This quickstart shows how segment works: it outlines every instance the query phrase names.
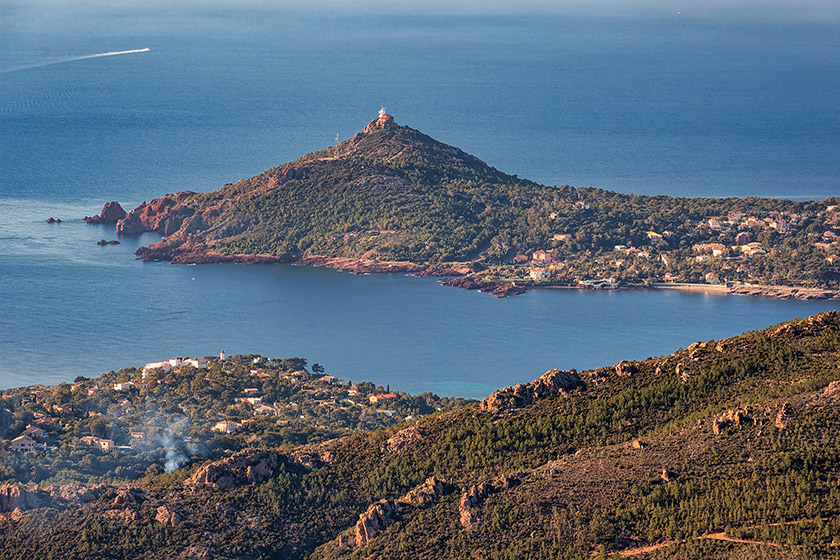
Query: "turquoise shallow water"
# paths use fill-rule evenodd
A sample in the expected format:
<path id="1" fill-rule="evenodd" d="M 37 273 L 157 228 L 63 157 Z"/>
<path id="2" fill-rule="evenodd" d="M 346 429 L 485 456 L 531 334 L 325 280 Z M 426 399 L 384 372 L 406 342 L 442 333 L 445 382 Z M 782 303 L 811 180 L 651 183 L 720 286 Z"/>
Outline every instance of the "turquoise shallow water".
<path id="1" fill-rule="evenodd" d="M 111 230 L 78 222 L 115 198 L 128 208 L 169 191 L 214 189 L 355 134 L 385 105 L 399 121 L 469 151 L 502 170 L 549 184 L 591 185 L 628 192 L 682 195 L 753 195 L 819 199 L 839 194 L 840 155 L 840 26 L 836 22 L 703 17 L 574 15 L 443 16 L 426 14 L 328 14 L 275 8 L 207 7 L 90 9 L 3 3 L 0 54 L 0 386 L 59 381 L 182 354 L 257 352 L 274 356 L 301 355 L 325 365 L 330 373 L 351 380 L 369 379 L 403 389 L 480 396 L 497 387 L 533 378 L 550 367 L 590 367 L 670 352 L 693 341 L 729 335 L 836 306 L 825 302 L 792 302 L 669 292 L 604 292 L 536 291 L 506 300 L 437 286 L 435 280 L 391 275 L 365 276 L 284 266 L 172 266 L 134 261 L 131 252 L 154 236 L 101 248 L 94 241 L 113 237 Z M 82 59 L 77 57 L 145 47 L 150 52 Z M 52 214 L 68 222 L 50 226 L 43 221 Z"/>

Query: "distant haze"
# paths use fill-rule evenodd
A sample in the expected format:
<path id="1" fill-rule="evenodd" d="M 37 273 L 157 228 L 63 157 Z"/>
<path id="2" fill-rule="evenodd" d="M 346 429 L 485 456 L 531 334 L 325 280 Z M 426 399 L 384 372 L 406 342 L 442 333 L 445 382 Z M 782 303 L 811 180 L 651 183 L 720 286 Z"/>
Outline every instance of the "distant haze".
<path id="1" fill-rule="evenodd" d="M 363 0 L 355 2 L 340 0 L 316 0 L 304 2 L 296 0 L 252 0 L 243 2 L 231 0 L 189 0 L 178 2 L 178 8 L 172 8 L 172 3 L 166 0 L 150 0 L 139 5 L 115 5 L 104 0 L 90 0 L 69 4 L 61 0 L 35 0 L 26 2 L 27 6 L 41 5 L 62 13 L 90 10 L 113 12 L 130 12 L 145 11 L 157 6 L 167 9 L 189 8 L 197 10 L 227 8 L 282 10 L 301 12 L 333 12 L 337 14 L 360 13 L 421 13 L 431 15 L 448 14 L 473 15 L 555 13 L 571 13 L 618 17 L 670 15 L 678 14 L 688 17 L 742 16 L 749 18 L 769 19 L 840 20 L 840 3 L 832 0 L 812 0 L 797 2 L 781 0 L 749 0 L 737 2 L 722 0 L 691 2 L 632 0 L 523 0 L 516 2 L 497 0 Z M 5 2 L 0 11 L 14 6 L 17 2 Z"/>

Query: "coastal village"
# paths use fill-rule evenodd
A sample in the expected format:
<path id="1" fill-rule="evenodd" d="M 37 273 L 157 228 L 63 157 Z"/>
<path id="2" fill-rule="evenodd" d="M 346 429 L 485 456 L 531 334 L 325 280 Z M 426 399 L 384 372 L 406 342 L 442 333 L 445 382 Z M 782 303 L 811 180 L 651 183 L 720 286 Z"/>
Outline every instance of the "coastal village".
<path id="1" fill-rule="evenodd" d="M 601 253 L 591 262 L 581 258 L 574 247 L 576 232 L 567 230 L 553 234 L 549 245 L 518 257 L 519 268 L 499 267 L 489 270 L 488 276 L 546 286 L 552 285 L 591 288 L 613 288 L 621 286 L 678 287 L 699 284 L 723 287 L 742 294 L 751 287 L 762 288 L 762 277 L 765 273 L 764 256 L 785 249 L 785 241 L 793 236 L 804 235 L 815 258 L 832 270 L 840 261 L 840 210 L 833 204 L 820 212 L 787 212 L 771 211 L 762 216 L 750 215 L 735 211 L 698 220 L 684 220 L 680 225 L 660 230 L 653 228 L 645 232 L 642 243 L 626 240 Z M 775 293 L 779 297 L 798 297 L 806 299 L 828 294 L 822 290 Z M 578 202 L 575 209 L 581 213 L 590 210 L 589 204 Z M 563 219 L 559 213 L 550 213 L 549 222 Z"/>
<path id="2" fill-rule="evenodd" d="M 468 401 L 461 399 L 440 398 L 429 393 L 413 396 L 367 382 L 352 384 L 326 374 L 318 363 L 309 367 L 303 358 L 271 359 L 256 355 L 228 356 L 223 350 L 218 357 L 199 358 L 179 357 L 105 374 L 95 379 L 77 378 L 73 384 L 63 383 L 54 387 L 39 385 L 3 391 L 0 400 L 5 426 L 0 436 L 0 475 L 39 481 L 32 474 L 33 464 L 59 463 L 93 454 L 80 469 L 90 476 L 101 476 L 122 465 L 116 476 L 136 477 L 155 464 L 169 464 L 167 458 L 177 457 L 177 467 L 188 462 L 190 457 L 233 452 L 247 445 L 276 445 L 323 441 L 353 432 L 386 427 Z M 25 468 L 31 473 L 22 475 L 18 470 Z"/>

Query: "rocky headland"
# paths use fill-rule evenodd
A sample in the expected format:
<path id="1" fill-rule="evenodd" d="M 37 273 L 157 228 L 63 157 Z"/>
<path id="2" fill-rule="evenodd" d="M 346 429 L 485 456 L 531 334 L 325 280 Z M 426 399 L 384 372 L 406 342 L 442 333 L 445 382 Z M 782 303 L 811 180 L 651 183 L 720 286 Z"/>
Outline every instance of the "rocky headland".
<path id="1" fill-rule="evenodd" d="M 307 266 L 325 266 L 360 274 L 395 273 L 446 277 L 442 285 L 479 290 L 501 297 L 518 294 L 535 287 L 624 288 L 687 286 L 731 287 L 730 293 L 801 299 L 840 297 L 840 199 L 800 202 L 766 199 L 644 197 L 588 188 L 543 186 L 499 171 L 475 157 L 397 122 L 385 112 L 350 139 L 210 193 L 178 192 L 145 202 L 127 213 L 115 202 L 107 203 L 100 214 L 84 221 L 115 224 L 117 236 L 156 232 L 164 239 L 135 252 L 140 259 L 185 264 L 230 263 L 294 263 Z"/>

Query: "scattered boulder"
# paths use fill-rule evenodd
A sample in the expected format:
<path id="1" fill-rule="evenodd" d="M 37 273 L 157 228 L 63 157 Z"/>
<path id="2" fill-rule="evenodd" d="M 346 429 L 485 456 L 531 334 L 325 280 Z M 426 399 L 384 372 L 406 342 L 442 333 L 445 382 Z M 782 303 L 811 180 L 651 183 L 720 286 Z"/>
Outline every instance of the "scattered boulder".
<path id="1" fill-rule="evenodd" d="M 790 324 L 785 324 L 778 327 L 770 334 L 770 338 L 774 338 L 790 333 L 794 331 L 794 327 Z"/>
<path id="2" fill-rule="evenodd" d="M 398 512 L 398 506 L 395 502 L 384 499 L 369 506 L 367 510 L 360 515 L 355 527 L 355 545 L 358 547 L 363 547 L 379 534 L 385 531 L 393 523 Z"/>
<path id="3" fill-rule="evenodd" d="M 163 525 L 174 527 L 183 522 L 184 518 L 178 511 L 171 510 L 166 506 L 158 506 L 155 520 Z"/>
<path id="4" fill-rule="evenodd" d="M 551 369 L 539 378 L 524 385 L 520 384 L 496 391 L 490 395 L 481 402 L 481 409 L 496 413 L 504 411 L 525 408 L 544 396 L 550 394 L 563 394 L 567 391 L 583 384 L 577 374 L 557 369 Z"/>
<path id="5" fill-rule="evenodd" d="M 109 522 L 121 524 L 126 526 L 137 520 L 137 513 L 131 509 L 127 508 L 125 509 L 115 509 L 106 511 L 102 514 L 102 518 Z"/>
<path id="6" fill-rule="evenodd" d="M 120 489 L 111 503 L 116 506 L 142 503 L 143 499 L 144 499 L 142 495 L 138 490 L 126 489 Z"/>
<path id="7" fill-rule="evenodd" d="M 789 425 L 790 406 L 788 402 L 785 402 L 782 407 L 777 414 L 775 420 L 775 427 L 780 430 L 784 429 Z"/>
<path id="8" fill-rule="evenodd" d="M 830 383 L 823 391 L 823 396 L 833 398 L 840 398 L 840 380 L 835 380 Z"/>
<path id="9" fill-rule="evenodd" d="M 398 503 L 411 505 L 416 507 L 425 506 L 433 503 L 446 493 L 447 487 L 446 483 L 433 476 L 427 479 L 424 483 L 416 487 L 410 491 L 404 496 L 398 500 Z"/>
<path id="10" fill-rule="evenodd" d="M 479 521 L 474 514 L 473 509 L 484 501 L 493 489 L 486 481 L 481 483 L 471 486 L 463 493 L 459 502 L 459 519 L 462 526 L 466 531 L 471 531 L 476 529 Z"/>
<path id="11" fill-rule="evenodd" d="M 387 444 L 386 448 L 389 453 L 399 453 L 413 444 L 423 439 L 424 435 L 415 424 L 397 432 L 387 440 Z"/>
<path id="12" fill-rule="evenodd" d="M 306 445 L 299 447 L 292 451 L 288 461 L 296 465 L 301 466 L 309 470 L 316 469 L 330 463 L 334 460 L 335 456 L 332 450 L 333 442 L 327 441 L 322 443 Z"/>
<path id="13" fill-rule="evenodd" d="M 630 363 L 626 361 L 620 361 L 615 367 L 615 372 L 617 376 L 622 377 L 627 377 L 631 375 L 636 372 L 636 367 Z"/>
<path id="14" fill-rule="evenodd" d="M 739 427 L 748 423 L 755 425 L 756 422 L 747 408 L 736 408 L 731 409 L 720 415 L 712 419 L 712 428 L 714 435 L 719 435 L 723 429 L 732 426 Z"/>
<path id="15" fill-rule="evenodd" d="M 105 204 L 101 213 L 92 217 L 88 216 L 84 217 L 83 222 L 91 224 L 115 224 L 126 216 L 126 212 L 116 200 Z"/>
<path id="16" fill-rule="evenodd" d="M 280 463 L 280 458 L 278 454 L 272 451 L 253 449 L 246 449 L 222 460 L 210 463 L 202 467 L 183 483 L 188 486 L 209 486 L 219 489 L 228 489 L 246 485 L 259 484 L 274 474 Z"/>
<path id="17" fill-rule="evenodd" d="M 519 480 L 514 476 L 507 475 L 502 473 L 496 480 L 494 484 L 494 487 L 501 490 L 510 488 L 516 484 Z"/>

